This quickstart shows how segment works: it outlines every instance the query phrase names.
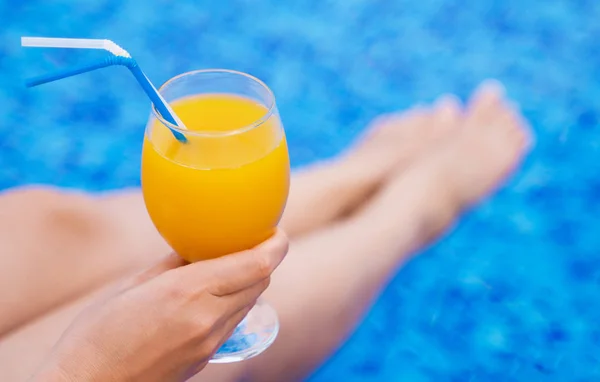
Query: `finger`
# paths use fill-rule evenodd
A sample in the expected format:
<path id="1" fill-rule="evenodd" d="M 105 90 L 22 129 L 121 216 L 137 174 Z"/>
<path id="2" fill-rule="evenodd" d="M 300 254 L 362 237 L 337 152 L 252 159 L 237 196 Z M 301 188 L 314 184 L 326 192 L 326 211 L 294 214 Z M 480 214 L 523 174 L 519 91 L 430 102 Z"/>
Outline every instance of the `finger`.
<path id="1" fill-rule="evenodd" d="M 272 237 L 253 249 L 211 260 L 191 264 L 180 269 L 182 280 L 187 283 L 185 279 L 189 279 L 189 286 L 196 285 L 215 296 L 225 296 L 245 289 L 269 277 L 281 262 L 287 253 L 289 244 L 288 237 L 278 228 Z M 205 279 L 204 283 L 197 283 L 199 277 Z"/>
<path id="2" fill-rule="evenodd" d="M 231 338 L 238 326 L 248 314 L 255 304 L 256 302 L 253 303 L 237 311 L 219 326 L 213 330 L 210 336 L 205 341 L 210 344 L 210 353 L 211 357 L 222 347 L 225 342 Z M 198 373 L 206 367 L 207 362 L 201 361 L 192 371 L 190 377 Z M 206 359 L 205 347 L 201 346 L 198 346 L 198 351 L 200 352 L 197 356 L 198 359 Z"/>
<path id="3" fill-rule="evenodd" d="M 223 296 L 218 299 L 219 303 L 223 312 L 226 312 L 222 315 L 225 317 L 232 315 L 239 310 L 255 302 L 269 286 L 270 282 L 270 277 L 264 279 L 249 287 L 238 292 Z"/>
<path id="4" fill-rule="evenodd" d="M 221 328 L 217 331 L 220 337 L 224 338 L 223 342 L 230 338 L 240 324 L 249 313 L 256 304 L 256 299 L 236 312 L 226 320 Z"/>
<path id="5" fill-rule="evenodd" d="M 188 263 L 175 253 L 170 253 L 170 254 L 162 258 L 157 263 L 135 275 L 129 280 L 125 284 L 125 288 L 130 288 L 134 286 L 142 284 L 162 274 L 167 271 L 184 266 Z"/>
<path id="6" fill-rule="evenodd" d="M 99 294 L 95 301 L 97 302 L 104 301 L 142 284 L 149 280 L 154 278 L 163 273 L 186 264 L 187 263 L 174 253 L 171 253 L 150 267 L 132 276 L 116 282 L 108 287 Z"/>

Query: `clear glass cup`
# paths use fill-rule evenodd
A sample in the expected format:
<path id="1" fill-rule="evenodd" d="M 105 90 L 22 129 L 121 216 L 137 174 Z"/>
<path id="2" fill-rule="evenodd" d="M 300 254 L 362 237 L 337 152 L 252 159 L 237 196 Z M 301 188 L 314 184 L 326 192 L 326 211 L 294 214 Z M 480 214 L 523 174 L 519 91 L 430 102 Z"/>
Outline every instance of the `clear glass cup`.
<path id="1" fill-rule="evenodd" d="M 158 90 L 189 129 L 183 130 L 163 119 L 159 112 L 154 109 L 147 125 L 142 156 L 142 191 L 149 214 L 159 232 L 175 251 L 187 261 L 201 261 L 248 249 L 262 242 L 273 234 L 283 212 L 289 191 L 290 167 L 285 135 L 272 92 L 263 82 L 247 74 L 226 70 L 199 70 L 179 75 L 167 82 Z M 223 363 L 240 361 L 258 355 L 271 345 L 278 333 L 279 325 L 275 310 L 259 301 L 210 362 Z M 181 132 L 188 140 L 183 143 L 174 138 L 173 131 Z"/>

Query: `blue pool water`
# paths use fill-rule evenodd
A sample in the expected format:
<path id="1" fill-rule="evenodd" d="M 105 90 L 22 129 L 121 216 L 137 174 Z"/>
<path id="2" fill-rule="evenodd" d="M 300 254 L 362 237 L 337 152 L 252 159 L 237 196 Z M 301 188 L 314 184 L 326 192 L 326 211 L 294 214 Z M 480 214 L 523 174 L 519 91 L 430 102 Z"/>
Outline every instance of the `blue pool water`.
<path id="1" fill-rule="evenodd" d="M 102 53 L 20 49 L 18 38 L 22 35 L 39 35 L 110 38 L 127 48 L 157 85 L 177 73 L 199 68 L 224 67 L 249 72 L 266 81 L 276 94 L 290 141 L 292 161 L 297 166 L 336 154 L 358 135 L 370 119 L 383 112 L 406 108 L 416 102 L 427 102 L 445 91 L 465 97 L 482 79 L 493 77 L 503 81 L 530 121 L 537 136 L 537 146 L 517 176 L 499 194 L 472 213 L 445 240 L 406 266 L 394 279 L 348 343 L 312 377 L 311 381 L 591 381 L 600 379 L 600 135 L 597 127 L 600 116 L 600 2 L 589 0 L 538 1 L 532 0 L 395 0 L 329 0 L 81 1 L 0 0 L 0 189 L 34 182 L 96 190 L 112 189 L 139 184 L 140 143 L 149 109 L 147 100 L 124 68 L 112 68 L 29 90 L 23 88 L 23 78 L 99 58 Z"/>

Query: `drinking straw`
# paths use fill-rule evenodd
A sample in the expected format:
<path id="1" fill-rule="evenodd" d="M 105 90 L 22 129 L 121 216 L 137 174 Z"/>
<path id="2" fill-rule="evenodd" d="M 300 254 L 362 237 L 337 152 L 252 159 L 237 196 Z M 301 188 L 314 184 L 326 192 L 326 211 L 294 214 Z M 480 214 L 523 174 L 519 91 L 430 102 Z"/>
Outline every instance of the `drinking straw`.
<path id="1" fill-rule="evenodd" d="M 127 51 L 112 41 L 104 39 L 89 39 L 67 38 L 30 37 L 21 37 L 21 43 L 23 47 L 41 47 L 64 48 L 89 49 L 99 49 L 106 50 L 116 56 L 131 57 Z"/>
<path id="2" fill-rule="evenodd" d="M 179 128 L 186 129 L 185 125 L 177 116 L 168 104 L 143 72 L 135 60 L 131 57 L 127 51 L 110 40 L 96 39 L 47 38 L 45 37 L 22 37 L 21 42 L 22 46 L 27 47 L 41 47 L 64 48 L 87 49 L 101 49 L 109 52 L 113 55 L 102 60 L 77 68 L 68 69 L 51 74 L 39 76 L 26 82 L 26 87 L 31 87 L 109 66 L 118 65 L 124 66 L 128 68 L 156 108 L 165 120 Z M 181 142 L 187 142 L 186 137 L 180 132 L 170 128 L 175 138 Z"/>

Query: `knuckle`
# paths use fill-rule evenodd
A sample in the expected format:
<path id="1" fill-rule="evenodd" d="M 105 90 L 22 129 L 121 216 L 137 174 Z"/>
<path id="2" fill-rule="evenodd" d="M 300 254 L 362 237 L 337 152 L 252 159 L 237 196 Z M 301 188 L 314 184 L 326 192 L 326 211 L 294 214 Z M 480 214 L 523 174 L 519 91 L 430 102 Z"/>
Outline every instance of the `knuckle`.
<path id="1" fill-rule="evenodd" d="M 264 278 L 269 277 L 282 260 L 289 249 L 289 240 L 284 232 L 278 229 L 274 237 L 262 245 L 252 250 L 253 252 L 255 268 L 258 276 Z"/>
<path id="2" fill-rule="evenodd" d="M 214 283 L 210 283 L 210 285 L 207 289 L 208 293 L 214 296 L 223 296 L 227 294 L 228 294 L 229 290 L 227 288 L 227 284 L 212 282 Z"/>

